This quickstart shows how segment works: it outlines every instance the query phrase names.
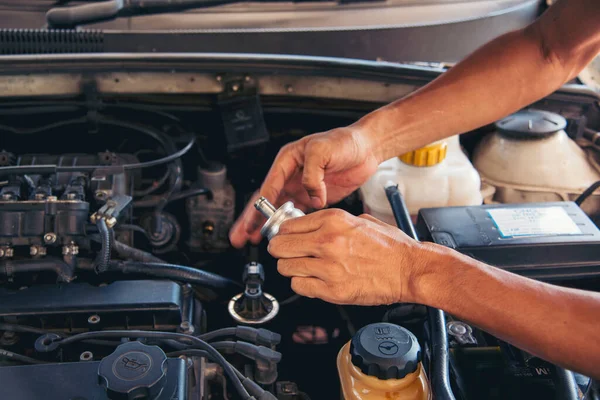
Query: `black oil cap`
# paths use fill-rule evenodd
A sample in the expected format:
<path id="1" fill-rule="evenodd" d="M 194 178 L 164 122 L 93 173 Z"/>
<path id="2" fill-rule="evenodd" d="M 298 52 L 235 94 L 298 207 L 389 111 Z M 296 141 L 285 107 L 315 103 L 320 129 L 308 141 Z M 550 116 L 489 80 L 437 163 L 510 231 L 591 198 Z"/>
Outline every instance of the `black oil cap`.
<path id="1" fill-rule="evenodd" d="M 497 122 L 495 125 L 499 133 L 504 136 L 515 139 L 528 140 L 545 138 L 551 136 L 561 130 L 565 129 L 567 122 L 561 115 L 545 111 L 529 109 L 517 112 Z"/>
<path id="2" fill-rule="evenodd" d="M 376 377 L 382 380 L 395 379 L 402 379 L 407 375 L 416 371 L 421 360 L 421 348 L 415 336 L 405 328 L 389 323 L 376 323 L 361 328 L 351 340 L 350 350 L 352 363 L 367 375 Z"/>
<path id="3" fill-rule="evenodd" d="M 106 388 L 109 399 L 114 400 L 152 400 L 158 397 L 166 383 L 166 364 L 167 358 L 164 352 L 158 346 L 148 346 L 136 341 L 119 345 L 114 352 L 102 360 L 98 369 L 99 383 Z"/>

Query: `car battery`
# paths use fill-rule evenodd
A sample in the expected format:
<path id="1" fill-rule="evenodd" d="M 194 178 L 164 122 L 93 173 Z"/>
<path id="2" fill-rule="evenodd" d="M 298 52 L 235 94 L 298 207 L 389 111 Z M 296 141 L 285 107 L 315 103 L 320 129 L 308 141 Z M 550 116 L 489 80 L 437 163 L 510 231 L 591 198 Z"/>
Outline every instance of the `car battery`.
<path id="1" fill-rule="evenodd" d="M 600 276 L 600 231 L 585 213 L 573 202 L 549 202 L 547 203 L 501 204 L 474 206 L 421 209 L 418 216 L 416 229 L 421 240 L 433 242 L 446 246 L 485 263 L 532 278 L 544 280 L 562 280 Z"/>

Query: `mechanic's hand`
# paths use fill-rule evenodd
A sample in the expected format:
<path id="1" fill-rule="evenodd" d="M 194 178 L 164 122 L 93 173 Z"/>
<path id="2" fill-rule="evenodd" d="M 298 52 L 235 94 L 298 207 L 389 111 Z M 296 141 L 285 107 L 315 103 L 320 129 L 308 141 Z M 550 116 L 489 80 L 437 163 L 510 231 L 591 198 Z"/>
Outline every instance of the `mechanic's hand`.
<path id="1" fill-rule="evenodd" d="M 305 210 L 309 208 L 319 208 L 338 202 L 361 186 L 375 171 L 380 162 L 373 153 L 369 136 L 359 128 L 347 127 L 307 136 L 282 148 L 278 154 L 259 192 L 252 199 L 230 232 L 230 240 L 233 246 L 239 248 L 243 247 L 248 240 L 256 244 L 261 241 L 260 229 L 265 219 L 254 209 L 254 201 L 262 195 L 277 207 L 292 198 L 296 207 Z"/>
<path id="2" fill-rule="evenodd" d="M 268 249 L 274 257 L 279 258 L 278 269 L 281 274 L 292 278 L 291 285 L 293 290 L 300 295 L 319 298 L 332 303 L 341 304 L 372 305 L 390 304 L 400 302 L 419 302 L 419 281 L 428 269 L 429 265 L 435 265 L 433 260 L 440 251 L 428 244 L 422 244 L 411 239 L 400 230 L 367 215 L 357 217 L 338 209 L 328 209 L 286 221 L 282 224 L 278 235 L 271 239 Z"/>

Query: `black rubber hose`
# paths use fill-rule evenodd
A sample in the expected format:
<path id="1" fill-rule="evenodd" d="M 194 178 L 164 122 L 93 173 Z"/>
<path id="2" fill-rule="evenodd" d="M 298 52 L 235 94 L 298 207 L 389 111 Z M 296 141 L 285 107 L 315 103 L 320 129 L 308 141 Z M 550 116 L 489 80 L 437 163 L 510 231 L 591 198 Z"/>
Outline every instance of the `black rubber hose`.
<path id="1" fill-rule="evenodd" d="M 105 272 L 108 269 L 111 257 L 112 243 L 112 239 L 113 235 L 111 231 L 108 227 L 105 220 L 101 218 L 96 223 L 100 235 L 101 245 L 101 249 L 96 258 L 95 263 L 95 270 L 99 273 Z"/>
<path id="2" fill-rule="evenodd" d="M 157 277 L 218 289 L 239 289 L 242 285 L 234 281 L 219 275 L 186 266 L 163 263 L 151 263 L 131 261 L 127 261 L 123 262 L 119 261 L 112 261 L 110 269 L 119 271 L 125 273 L 131 273 L 151 275 Z"/>
<path id="3" fill-rule="evenodd" d="M 579 400 L 578 390 L 578 386 L 576 382 L 572 372 L 560 367 L 556 366 L 555 368 L 556 372 L 555 387 L 555 398 L 558 400 Z"/>
<path id="4" fill-rule="evenodd" d="M 585 190 L 575 201 L 577 205 L 581 206 L 583 202 L 589 198 L 599 187 L 600 189 L 600 181 L 597 181 Z"/>
<path id="5" fill-rule="evenodd" d="M 183 199 L 194 196 L 206 195 L 210 199 L 212 196 L 212 190 L 205 188 L 197 188 L 193 189 L 190 189 L 174 194 L 168 198 L 167 203 Z M 161 200 L 162 196 L 161 195 L 157 195 L 152 197 L 137 200 L 132 203 L 134 207 L 154 207 L 158 205 Z"/>
<path id="6" fill-rule="evenodd" d="M 165 263 L 165 261 L 159 258 L 148 252 L 138 249 L 134 248 L 123 243 L 115 240 L 112 244 L 115 251 L 119 256 L 125 259 L 137 261 L 147 263 L 145 262 L 154 263 Z"/>
<path id="7" fill-rule="evenodd" d="M 44 258 L 42 259 L 32 259 L 10 260 L 5 260 L 0 262 L 0 275 L 11 276 L 15 273 L 37 272 L 46 271 L 52 271 L 56 273 L 60 281 L 65 282 L 70 282 L 74 276 L 74 267 L 62 260 L 57 258 Z"/>
<path id="8" fill-rule="evenodd" d="M 78 334 L 67 338 L 55 340 L 54 344 L 63 347 L 70 344 L 86 340 L 93 339 L 110 337 L 125 338 L 145 338 L 174 339 L 180 341 L 190 342 L 195 346 L 207 352 L 211 358 L 221 366 L 229 378 L 236 389 L 243 399 L 252 399 L 252 398 L 242 384 L 232 367 L 222 355 L 213 347 L 204 341 L 194 336 L 179 333 L 167 332 L 143 331 L 133 330 L 129 331 L 125 330 L 116 330 L 112 331 L 107 331 L 89 332 Z"/>
<path id="9" fill-rule="evenodd" d="M 445 313 L 441 310 L 428 307 L 428 320 L 430 325 L 432 354 L 430 379 L 431 379 L 434 396 L 436 400 L 456 400 L 451 388 L 449 376 L 449 357 L 448 353 L 449 349 L 446 327 Z M 404 200 L 397 186 L 387 186 L 385 191 L 397 224 L 400 229 L 411 238 L 417 241 L 419 240 Z"/>

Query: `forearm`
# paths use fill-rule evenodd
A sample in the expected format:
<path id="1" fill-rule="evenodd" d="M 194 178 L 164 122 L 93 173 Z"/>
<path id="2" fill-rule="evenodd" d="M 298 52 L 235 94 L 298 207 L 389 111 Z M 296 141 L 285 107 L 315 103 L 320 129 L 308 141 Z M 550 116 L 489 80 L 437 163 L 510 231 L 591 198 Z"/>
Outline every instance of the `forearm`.
<path id="1" fill-rule="evenodd" d="M 558 88 L 569 78 L 564 71 L 542 54 L 537 36 L 532 28 L 507 34 L 487 44 L 432 82 L 407 97 L 379 109 L 360 120 L 356 125 L 370 134 L 379 159 L 384 160 L 441 139 L 478 128 L 501 118 L 551 93 Z"/>
<path id="2" fill-rule="evenodd" d="M 434 253 L 433 261 L 418 281 L 416 292 L 417 302 L 441 309 L 537 356 L 567 368 L 600 378 L 600 342 L 597 338 L 598 320 L 600 313 L 600 294 L 560 287 L 525 278 L 481 263 L 453 251 L 437 248 Z"/>

